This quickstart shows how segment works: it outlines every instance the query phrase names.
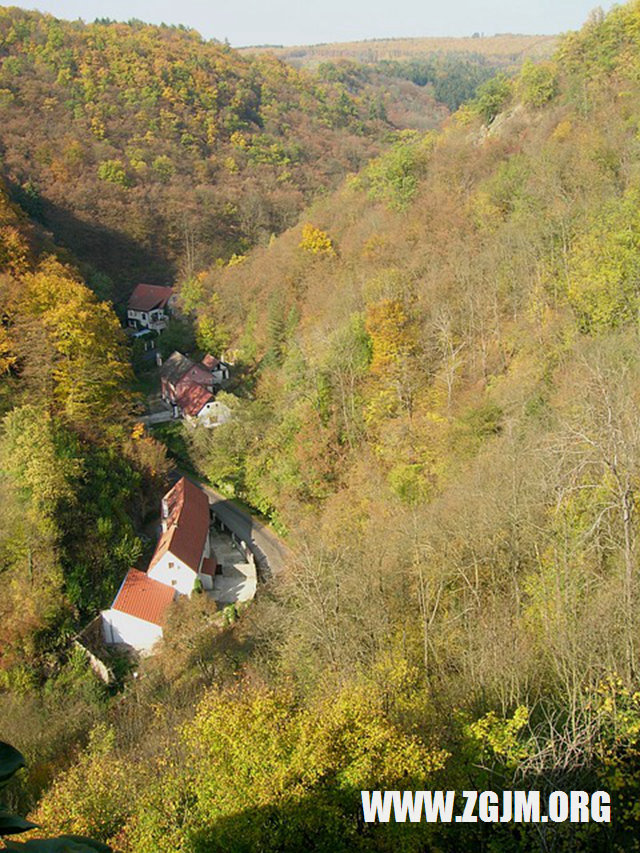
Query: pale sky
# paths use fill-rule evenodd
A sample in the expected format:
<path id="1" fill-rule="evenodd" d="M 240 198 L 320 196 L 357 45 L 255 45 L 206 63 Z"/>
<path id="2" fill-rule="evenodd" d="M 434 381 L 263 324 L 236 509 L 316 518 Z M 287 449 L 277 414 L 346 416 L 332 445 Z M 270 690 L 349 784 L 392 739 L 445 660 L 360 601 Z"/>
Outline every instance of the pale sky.
<path id="1" fill-rule="evenodd" d="M 308 0 L 187 0 L 156 0 L 40 0 L 25 2 L 18 1 L 20 7 L 48 12 L 60 18 L 93 21 L 97 16 L 125 20 L 136 18 L 152 23 L 183 24 L 195 28 L 206 38 L 228 39 L 233 46 L 264 44 L 307 44 L 373 38 L 424 36 L 464 36 L 479 32 L 489 35 L 501 33 L 553 34 L 579 28 L 593 8 L 599 5 L 606 11 L 615 4 L 606 0 L 600 3 L 589 0 L 444 0 L 323 0 L 313 3 Z"/>

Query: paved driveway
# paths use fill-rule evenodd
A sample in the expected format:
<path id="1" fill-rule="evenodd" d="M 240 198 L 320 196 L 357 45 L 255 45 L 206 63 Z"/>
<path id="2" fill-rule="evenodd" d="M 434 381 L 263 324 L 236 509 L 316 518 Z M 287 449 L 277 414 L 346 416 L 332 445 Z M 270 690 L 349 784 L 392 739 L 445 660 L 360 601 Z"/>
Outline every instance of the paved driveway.
<path id="1" fill-rule="evenodd" d="M 200 487 L 207 493 L 212 510 L 225 525 L 230 530 L 240 539 L 244 540 L 251 549 L 262 572 L 265 577 L 277 577 L 286 567 L 292 558 L 292 553 L 283 541 L 269 528 L 254 518 L 227 498 L 209 486 L 199 482 Z"/>

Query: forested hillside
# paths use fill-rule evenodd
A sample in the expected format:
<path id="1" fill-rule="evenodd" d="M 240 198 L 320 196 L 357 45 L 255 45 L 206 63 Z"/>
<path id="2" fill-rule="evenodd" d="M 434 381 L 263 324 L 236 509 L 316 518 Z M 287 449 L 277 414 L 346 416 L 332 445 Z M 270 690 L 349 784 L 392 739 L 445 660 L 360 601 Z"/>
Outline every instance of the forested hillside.
<path id="1" fill-rule="evenodd" d="M 272 58 L 247 59 L 218 42 L 207 42 L 192 30 L 104 21 L 85 26 L 14 8 L 0 9 L 0 106 L 2 166 L 15 198 L 95 271 L 111 276 L 116 294 L 140 279 L 168 284 L 177 272 L 187 274 L 220 256 L 227 258 L 294 224 L 301 209 L 318 191 L 335 185 L 376 151 L 383 133 L 390 129 L 366 98 L 355 99 L 340 85 L 319 81 Z M 108 282 L 94 274 L 98 285 L 108 289 Z"/>
<path id="2" fill-rule="evenodd" d="M 349 688 L 353 701 L 361 688 L 419 748 L 446 750 L 444 776 L 425 775 L 421 788 L 442 777 L 456 787 L 591 787 L 612 790 L 617 833 L 634 822 L 637 776 L 638 534 L 639 240 L 638 224 L 640 91 L 637 86 L 640 4 L 633 2 L 564 40 L 553 62 L 526 65 L 514 83 L 499 78 L 451 120 L 442 135 L 408 136 L 330 197 L 307 210 L 300 225 L 240 263 L 216 269 L 182 290 L 186 305 L 233 350 L 245 367 L 247 396 L 237 403 L 234 420 L 214 434 L 194 434 L 193 454 L 205 476 L 257 507 L 287 531 L 300 560 L 288 576 L 264 597 L 240 633 L 250 657 L 240 702 L 271 702 L 262 691 L 288 684 L 296 693 L 295 706 L 279 711 L 291 720 L 294 755 L 306 719 L 324 719 L 320 702 Z M 199 797 L 181 828 L 150 793 L 127 831 L 125 849 L 141 849 L 142 832 L 158 846 L 160 825 L 189 850 L 244 825 L 222 801 L 210 810 Z M 295 776 L 294 818 L 277 789 L 234 782 L 259 826 L 259 806 L 299 827 L 316 814 L 305 796 L 329 797 L 332 784 L 304 778 L 282 754 L 277 767 Z M 224 720 L 215 691 L 184 738 L 198 780 L 218 791 L 227 783 L 204 769 L 203 721 Z M 317 849 L 367 849 L 368 837 L 349 822 L 349 783 L 345 776 L 339 848 L 318 840 Z M 556 827 L 545 843 L 569 850 L 625 845 L 615 833 L 566 837 Z M 479 838 L 447 831 L 446 849 L 477 849 Z M 424 849 L 425 836 L 415 827 L 403 829 L 405 849 Z M 513 849 L 537 849 L 540 839 L 514 834 Z M 413 770 L 398 761 L 399 788 L 412 788 Z M 387 778 L 380 767 L 368 770 L 369 778 Z M 280 730 L 264 720 L 265 738 Z M 401 843 L 378 840 L 384 850 Z"/>
<path id="3" fill-rule="evenodd" d="M 3 511 L 2 564 L 14 590 L 31 585 L 21 600 L 34 601 L 35 557 L 44 550 L 59 589 L 55 606 L 37 611 L 43 632 L 14 629 L 0 697 L 10 739 L 31 755 L 35 778 L 16 793 L 47 832 L 92 834 L 120 853 L 238 851 L 609 851 L 636 850 L 640 773 L 639 590 L 640 522 L 640 287 L 640 1 L 634 0 L 561 40 L 553 60 L 525 63 L 516 78 L 494 77 L 436 133 L 403 132 L 392 147 L 305 211 L 298 224 L 267 244 L 185 280 L 179 297 L 201 340 L 235 357 L 233 419 L 214 430 L 184 430 L 193 462 L 208 481 L 256 508 L 283 533 L 296 557 L 285 573 L 262 587 L 253 605 L 221 628 L 199 595 L 175 606 L 160 649 L 108 699 L 75 661 L 40 654 L 38 669 L 20 637 L 34 644 L 83 601 L 87 574 L 70 549 L 93 542 L 101 577 L 136 551 L 124 519 L 132 495 L 121 489 L 104 507 L 95 472 L 108 470 L 110 490 L 124 465 L 129 486 L 161 469 L 154 442 L 128 430 L 126 395 L 116 391 L 127 378 L 112 315 L 58 259 L 33 257 L 29 241 L 38 235 L 5 200 L 6 310 L 2 330 L 6 417 L 2 433 Z M 612 824 L 364 824 L 360 789 L 605 790 L 612 795 Z M 73 333 L 88 304 L 100 322 L 88 328 L 99 382 L 86 384 L 85 337 Z M 61 725 L 62 689 L 73 699 L 65 740 L 51 741 Z M 51 725 L 35 738 L 25 721 L 39 716 Z M 110 421 L 88 416 L 96 392 Z M 80 540 L 66 519 L 87 517 Z"/>
<path id="4" fill-rule="evenodd" d="M 325 62 L 334 62 L 344 60 L 367 64 L 375 64 L 383 62 L 418 62 L 454 55 L 475 58 L 481 57 L 491 64 L 509 66 L 528 58 L 540 60 L 549 58 L 557 45 L 558 37 L 550 35 L 522 35 L 506 33 L 489 36 L 478 33 L 468 37 L 427 37 L 372 39 L 361 41 L 285 47 L 276 45 L 266 45 L 241 48 L 241 52 L 252 54 L 268 52 L 297 67 L 314 67 Z"/>
<path id="5" fill-rule="evenodd" d="M 83 657 L 73 652 L 71 638 L 112 598 L 124 572 L 139 558 L 144 545 L 136 532 L 147 511 L 156 501 L 168 468 L 164 446 L 133 429 L 128 353 L 120 325 L 110 305 L 99 301 L 81 279 L 71 260 L 9 200 L 5 188 L 0 186 L 0 577 L 3 592 L 0 604 L 0 714 L 2 737 L 19 742 L 28 759 L 39 767 L 32 781 L 31 798 L 49 782 L 59 761 L 104 711 L 105 696 Z"/>
<path id="6" fill-rule="evenodd" d="M 262 46 L 244 48 L 239 51 L 247 56 L 274 56 L 296 68 L 309 69 L 327 81 L 339 81 L 347 86 L 349 92 L 365 97 L 377 107 L 378 114 L 388 117 L 398 128 L 428 130 L 434 127 L 433 112 L 428 100 L 432 98 L 452 111 L 474 96 L 479 86 L 498 73 L 514 74 L 527 60 L 544 60 L 551 56 L 558 40 L 553 36 L 524 36 L 507 34 L 485 37 L 478 33 L 472 38 L 437 38 L 377 39 L 365 41 L 292 47 Z"/>

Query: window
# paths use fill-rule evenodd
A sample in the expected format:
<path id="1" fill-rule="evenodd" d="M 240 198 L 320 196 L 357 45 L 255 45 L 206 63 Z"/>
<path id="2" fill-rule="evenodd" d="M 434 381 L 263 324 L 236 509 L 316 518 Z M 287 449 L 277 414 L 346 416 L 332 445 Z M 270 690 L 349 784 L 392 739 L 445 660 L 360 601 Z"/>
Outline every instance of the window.
<path id="1" fill-rule="evenodd" d="M 168 564 L 169 568 L 174 568 L 175 566 L 174 562 L 169 562 Z"/>
<path id="2" fill-rule="evenodd" d="M 171 585 L 174 586 L 176 586 L 177 582 L 176 578 L 171 580 Z"/>

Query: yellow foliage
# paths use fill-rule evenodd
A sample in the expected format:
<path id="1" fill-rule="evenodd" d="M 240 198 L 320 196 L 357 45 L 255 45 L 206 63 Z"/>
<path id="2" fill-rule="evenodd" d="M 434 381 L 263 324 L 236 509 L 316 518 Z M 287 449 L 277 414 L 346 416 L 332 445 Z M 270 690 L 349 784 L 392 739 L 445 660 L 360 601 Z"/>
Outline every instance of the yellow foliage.
<path id="1" fill-rule="evenodd" d="M 107 840 L 118 832 L 133 806 L 133 794 L 137 772 L 136 767 L 125 763 L 116 755 L 114 731 L 102 723 L 93 730 L 87 748 L 71 768 L 57 777 L 53 786 L 42 801 L 35 816 L 38 822 L 47 833 L 61 833 L 87 836 Z"/>
<path id="2" fill-rule="evenodd" d="M 233 146 L 241 149 L 245 149 L 249 147 L 249 144 L 245 136 L 239 131 L 234 131 L 230 137 L 230 141 Z"/>
<path id="3" fill-rule="evenodd" d="M 558 124 L 555 129 L 552 135 L 553 139 L 559 142 L 565 141 L 570 135 L 572 130 L 572 125 L 571 120 L 565 119 Z"/>
<path id="4" fill-rule="evenodd" d="M 386 298 L 368 306 L 366 318 L 366 329 L 370 336 L 372 343 L 372 351 L 371 372 L 380 374 L 384 372 L 390 365 L 407 356 L 411 348 L 412 342 L 407 315 L 401 301 L 397 299 Z"/>
<path id="5" fill-rule="evenodd" d="M 18 228 L 12 225 L 5 225 L 0 228 L 0 269 L 5 269 L 15 275 L 20 275 L 27 271 L 29 264 L 29 250 L 28 245 Z"/>
<path id="6" fill-rule="evenodd" d="M 17 361 L 17 357 L 13 353 L 11 343 L 6 330 L 0 325 L 0 376 L 10 370 Z"/>
<path id="7" fill-rule="evenodd" d="M 299 244 L 299 248 L 308 253 L 314 255 L 322 255 L 332 257 L 336 256 L 336 252 L 332 241 L 328 234 L 310 223 L 306 223 L 302 229 L 302 238 Z"/>

